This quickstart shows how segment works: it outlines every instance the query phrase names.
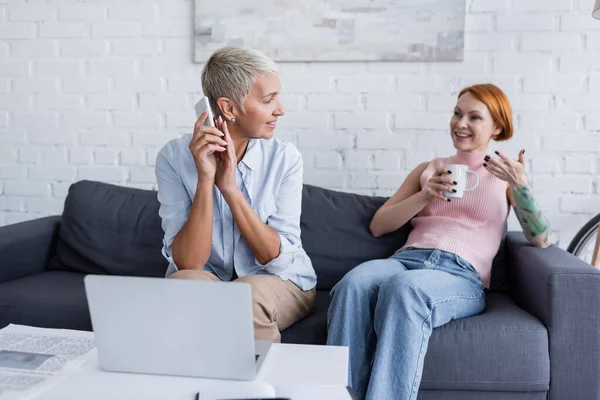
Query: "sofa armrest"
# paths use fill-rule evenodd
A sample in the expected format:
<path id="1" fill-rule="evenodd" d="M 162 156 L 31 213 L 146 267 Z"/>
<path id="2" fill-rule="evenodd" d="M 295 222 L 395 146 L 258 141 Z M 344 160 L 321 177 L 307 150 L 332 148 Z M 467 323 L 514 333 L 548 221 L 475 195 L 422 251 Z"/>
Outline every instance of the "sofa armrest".
<path id="1" fill-rule="evenodd" d="M 45 271 L 50 258 L 54 253 L 58 230 L 61 220 L 61 216 L 51 216 L 0 227 L 0 283 Z"/>
<path id="2" fill-rule="evenodd" d="M 541 320 L 548 329 L 549 338 L 551 374 L 550 378 L 551 386 L 549 399 L 571 399 L 600 398 L 600 381 L 598 374 L 600 367 L 600 271 L 554 245 L 544 249 L 530 245 L 521 232 L 509 232 L 506 239 L 506 263 L 513 296 L 518 305 Z"/>

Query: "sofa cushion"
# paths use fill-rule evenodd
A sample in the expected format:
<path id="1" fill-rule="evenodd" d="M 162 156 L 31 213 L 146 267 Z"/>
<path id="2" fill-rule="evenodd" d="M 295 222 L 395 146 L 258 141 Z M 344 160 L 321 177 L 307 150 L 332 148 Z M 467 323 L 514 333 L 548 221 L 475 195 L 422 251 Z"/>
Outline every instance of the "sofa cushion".
<path id="1" fill-rule="evenodd" d="M 71 185 L 66 200 L 59 231 L 56 253 L 49 265 L 49 270 L 57 270 L 101 274 L 148 276 L 153 277 L 164 276 L 168 263 L 161 253 L 163 233 L 158 212 L 159 205 L 155 191 L 142 190 L 89 181 L 81 181 Z"/>
<path id="2" fill-rule="evenodd" d="M 57 271 L 40 273 L 2 283 L 0 285 L 0 328 L 10 323 L 50 328 L 86 330 L 91 331 L 91 323 L 83 280 L 85 275 L 80 273 Z"/>
<path id="3" fill-rule="evenodd" d="M 408 223 L 397 231 L 374 239 L 369 230 L 369 226 L 374 213 L 387 200 L 384 198 L 346 193 L 329 190 L 309 185 L 304 185 L 302 202 L 301 233 L 302 244 L 311 260 L 317 275 L 317 288 L 329 290 L 350 270 L 362 262 L 373 259 L 389 257 L 405 243 L 411 228 Z"/>
<path id="4" fill-rule="evenodd" d="M 549 387 L 550 371 L 547 330 L 541 322 L 520 308 L 507 295 L 500 293 L 488 293 L 486 301 L 486 308 L 482 314 L 467 318 L 456 320 L 433 330 L 426 355 L 421 385 L 421 390 L 449 390 L 514 391 L 518 392 L 547 391 Z M 306 317 L 282 332 L 282 343 L 325 344 L 326 338 L 327 311 L 330 300 L 327 291 L 318 291 L 313 311 Z"/>

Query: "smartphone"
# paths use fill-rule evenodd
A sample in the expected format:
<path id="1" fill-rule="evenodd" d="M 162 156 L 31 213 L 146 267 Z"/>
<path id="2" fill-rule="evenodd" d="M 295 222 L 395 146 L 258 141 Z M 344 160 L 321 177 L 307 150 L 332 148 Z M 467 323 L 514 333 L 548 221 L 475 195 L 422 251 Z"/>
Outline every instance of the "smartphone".
<path id="1" fill-rule="evenodd" d="M 198 119 L 204 111 L 208 111 L 208 115 L 206 121 L 205 119 L 204 125 L 207 126 L 215 127 L 215 121 L 214 114 L 210 106 L 208 98 L 205 96 L 200 99 L 200 100 L 195 106 L 196 116 Z"/>

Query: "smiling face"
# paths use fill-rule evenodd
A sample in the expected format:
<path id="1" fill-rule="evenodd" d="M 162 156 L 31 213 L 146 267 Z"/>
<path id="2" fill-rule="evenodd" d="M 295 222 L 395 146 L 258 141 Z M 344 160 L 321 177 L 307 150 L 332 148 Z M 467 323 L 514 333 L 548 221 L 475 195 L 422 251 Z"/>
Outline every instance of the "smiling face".
<path id="1" fill-rule="evenodd" d="M 450 122 L 450 129 L 454 147 L 458 150 L 470 152 L 475 151 L 487 151 L 489 141 L 502 131 L 496 125 L 486 105 L 473 96 L 470 92 L 466 92 L 459 98 L 455 107 L 453 115 Z"/>
<path id="2" fill-rule="evenodd" d="M 272 137 L 275 129 L 278 117 L 284 115 L 285 111 L 280 100 L 280 80 L 278 75 L 273 73 L 267 73 L 258 76 L 254 81 L 250 92 L 245 98 L 243 103 L 244 113 L 238 113 L 234 124 L 236 132 L 242 136 L 248 138 L 260 138 L 267 139 Z"/>

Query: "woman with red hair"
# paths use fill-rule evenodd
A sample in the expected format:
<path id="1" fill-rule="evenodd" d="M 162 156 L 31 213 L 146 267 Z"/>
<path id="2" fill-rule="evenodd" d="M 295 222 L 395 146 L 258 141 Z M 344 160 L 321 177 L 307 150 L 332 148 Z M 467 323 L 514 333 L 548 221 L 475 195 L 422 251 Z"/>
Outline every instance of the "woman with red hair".
<path id="1" fill-rule="evenodd" d="M 410 221 L 413 228 L 405 244 L 390 258 L 365 262 L 350 271 L 331 291 L 332 300 L 328 317 L 328 344 L 350 346 L 349 382 L 360 398 L 412 400 L 417 398 L 425 355 L 432 330 L 453 320 L 479 314 L 485 307 L 485 289 L 489 287 L 492 262 L 499 248 L 511 204 L 527 238 L 534 246 L 545 247 L 551 245 L 549 224 L 534 199 L 524 171 L 524 149 L 515 161 L 503 153 L 487 154 L 490 140 L 501 141 L 511 139 L 513 132 L 511 104 L 500 88 L 490 84 L 469 86 L 460 92 L 450 123 L 450 136 L 457 153 L 450 157 L 434 159 L 420 164 L 410 173 L 397 191 L 375 214 L 370 226 L 371 233 L 377 237 L 394 231 Z M 476 188 L 461 195 L 458 172 L 467 168 L 478 176 L 466 183 Z"/>

